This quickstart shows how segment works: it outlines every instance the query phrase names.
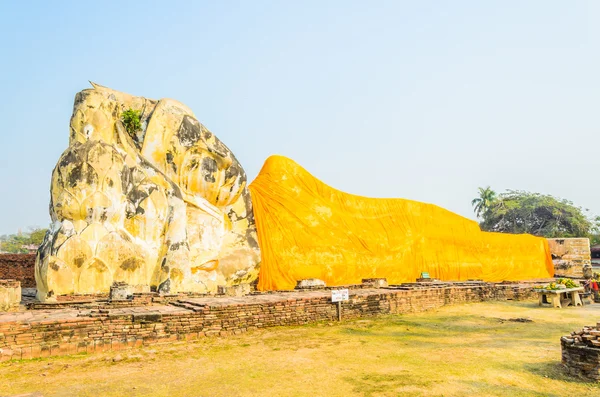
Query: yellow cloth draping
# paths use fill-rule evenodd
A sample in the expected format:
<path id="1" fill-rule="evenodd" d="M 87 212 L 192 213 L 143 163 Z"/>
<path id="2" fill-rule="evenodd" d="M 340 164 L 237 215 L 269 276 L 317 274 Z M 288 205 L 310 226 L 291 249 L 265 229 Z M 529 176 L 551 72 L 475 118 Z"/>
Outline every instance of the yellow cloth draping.
<path id="1" fill-rule="evenodd" d="M 342 192 L 326 185 L 292 160 L 280 155 L 268 158 L 259 174 L 250 186 L 262 258 L 258 286 L 260 290 L 294 289 L 297 280 L 311 278 L 323 279 L 330 286 L 360 283 L 363 278 L 385 277 L 390 284 L 415 281 L 422 272 L 428 272 L 432 278 L 443 280 L 479 279 L 496 282 L 544 278 L 553 277 L 553 266 L 546 239 L 532 236 L 482 232 L 477 223 L 435 205 L 404 199 L 367 198 Z"/>

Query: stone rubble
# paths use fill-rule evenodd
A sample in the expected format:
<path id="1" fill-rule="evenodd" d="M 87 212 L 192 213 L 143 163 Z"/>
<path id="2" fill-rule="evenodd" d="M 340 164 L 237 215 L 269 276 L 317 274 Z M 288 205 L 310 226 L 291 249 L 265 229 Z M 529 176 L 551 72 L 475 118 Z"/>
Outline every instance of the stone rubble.
<path id="1" fill-rule="evenodd" d="M 581 329 L 576 331 L 571 332 L 570 336 L 564 336 L 560 339 L 570 344 L 586 345 L 592 347 L 600 347 L 600 322 L 598 322 L 596 326 L 585 326 Z"/>

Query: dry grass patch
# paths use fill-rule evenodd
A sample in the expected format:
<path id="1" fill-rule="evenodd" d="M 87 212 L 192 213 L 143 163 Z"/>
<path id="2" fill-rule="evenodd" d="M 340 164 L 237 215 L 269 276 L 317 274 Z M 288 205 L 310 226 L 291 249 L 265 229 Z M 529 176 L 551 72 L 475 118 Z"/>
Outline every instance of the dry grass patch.
<path id="1" fill-rule="evenodd" d="M 600 385 L 582 382 L 565 375 L 560 365 L 560 336 L 582 326 L 600 321 L 600 305 L 564 309 L 540 308 L 533 302 L 505 302 L 499 303 L 482 303 L 448 307 L 427 313 L 373 318 L 337 323 L 322 323 L 305 326 L 267 329 L 234 337 L 205 339 L 194 343 L 157 346 L 86 356 L 75 356 L 0 363 L 0 396 L 40 390 L 46 396 L 326 396 L 555 396 L 600 395 Z M 513 318 L 530 318 L 532 322 L 512 322 Z"/>

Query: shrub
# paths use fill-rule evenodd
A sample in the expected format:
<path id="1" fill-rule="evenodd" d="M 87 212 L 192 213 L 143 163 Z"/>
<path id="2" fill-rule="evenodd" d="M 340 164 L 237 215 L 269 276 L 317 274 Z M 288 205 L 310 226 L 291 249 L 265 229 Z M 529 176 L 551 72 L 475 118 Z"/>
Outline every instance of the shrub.
<path id="1" fill-rule="evenodd" d="M 122 113 L 121 118 L 122 121 L 126 130 L 131 136 L 135 136 L 136 132 L 141 131 L 142 128 L 140 118 L 140 111 L 135 110 L 130 108 Z"/>

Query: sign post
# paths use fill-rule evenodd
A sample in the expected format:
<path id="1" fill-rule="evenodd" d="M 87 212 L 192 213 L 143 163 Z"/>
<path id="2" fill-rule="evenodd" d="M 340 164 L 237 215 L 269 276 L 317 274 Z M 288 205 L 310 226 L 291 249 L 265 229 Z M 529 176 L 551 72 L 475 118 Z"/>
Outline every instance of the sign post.
<path id="1" fill-rule="evenodd" d="M 332 303 L 337 303 L 337 307 L 338 321 L 341 321 L 342 315 L 342 309 L 341 305 L 342 301 L 348 301 L 349 299 L 349 290 L 347 289 L 342 289 L 340 290 L 332 290 L 331 293 L 331 299 Z"/>

